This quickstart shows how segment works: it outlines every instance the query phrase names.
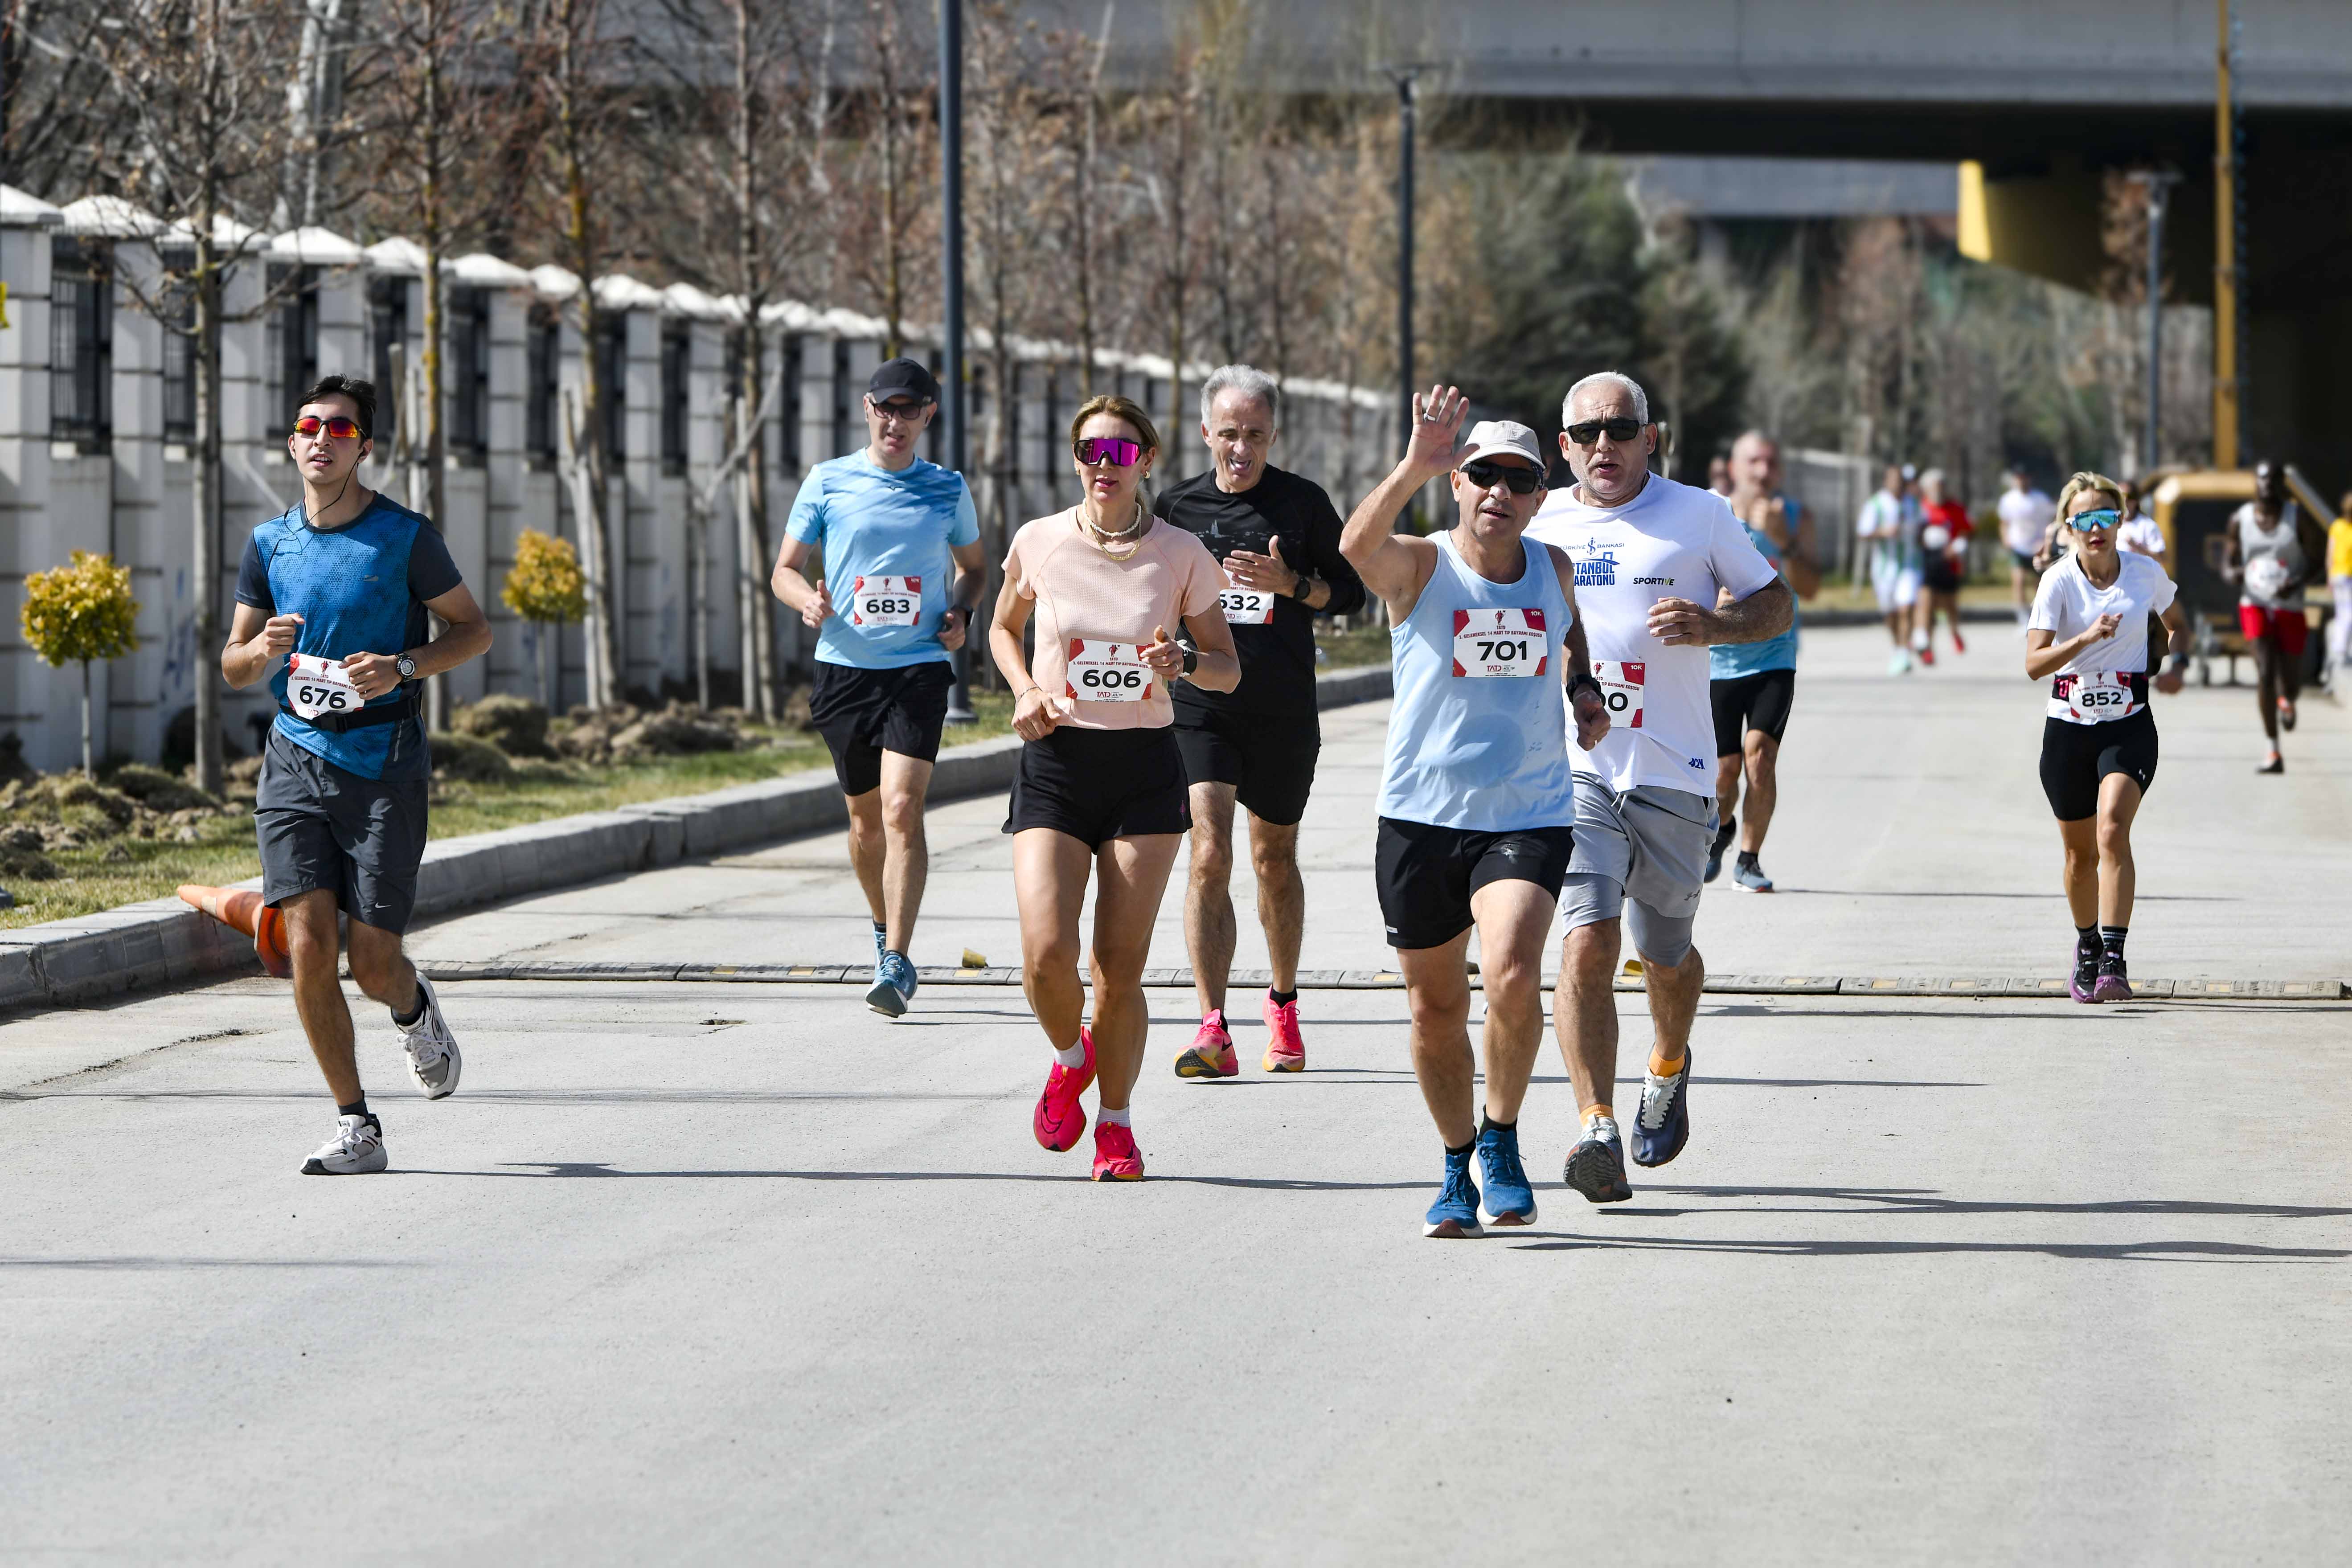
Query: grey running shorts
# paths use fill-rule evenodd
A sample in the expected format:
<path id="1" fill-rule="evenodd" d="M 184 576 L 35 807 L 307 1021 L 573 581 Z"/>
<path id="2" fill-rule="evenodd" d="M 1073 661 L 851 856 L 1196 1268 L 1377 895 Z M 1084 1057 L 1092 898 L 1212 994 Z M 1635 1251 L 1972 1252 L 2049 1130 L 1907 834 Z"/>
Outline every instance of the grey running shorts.
<path id="1" fill-rule="evenodd" d="M 1624 916 L 1638 954 L 1668 968 L 1679 964 L 1689 951 L 1708 845 L 1718 824 L 1713 797 L 1645 784 L 1620 795 L 1601 780 L 1580 773 L 1575 780 L 1574 852 L 1560 896 L 1561 917 L 1568 930 Z"/>

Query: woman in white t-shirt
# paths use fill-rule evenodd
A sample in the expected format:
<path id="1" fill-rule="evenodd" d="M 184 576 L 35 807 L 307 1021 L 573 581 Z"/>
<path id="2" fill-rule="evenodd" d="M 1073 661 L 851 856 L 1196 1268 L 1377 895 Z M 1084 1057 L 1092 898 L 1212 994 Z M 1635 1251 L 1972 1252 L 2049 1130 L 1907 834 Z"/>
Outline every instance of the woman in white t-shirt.
<path id="1" fill-rule="evenodd" d="M 2147 627 L 2150 615 L 2160 616 L 2170 637 L 2168 666 L 2152 682 L 2158 692 L 2178 692 L 2191 632 L 2171 581 L 2153 557 L 2119 551 L 2116 538 L 2126 517 L 2121 488 L 2112 479 L 2086 472 L 2074 474 L 2058 500 L 2058 517 L 2076 547 L 2041 578 L 2030 618 L 2025 665 L 2030 679 L 2051 681 L 2039 773 L 2064 846 L 2064 887 L 2077 936 L 2070 984 L 2072 996 L 2084 1003 L 2131 1000 L 2124 952 L 2137 879 L 2128 834 L 2157 767 L 2159 743 L 2148 705 Z"/>

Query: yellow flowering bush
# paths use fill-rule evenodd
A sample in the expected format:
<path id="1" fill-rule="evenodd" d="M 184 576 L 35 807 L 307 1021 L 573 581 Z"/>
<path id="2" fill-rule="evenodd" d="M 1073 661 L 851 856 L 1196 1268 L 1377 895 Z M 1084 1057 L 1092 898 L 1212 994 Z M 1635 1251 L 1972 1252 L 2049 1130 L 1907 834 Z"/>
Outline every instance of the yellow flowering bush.
<path id="1" fill-rule="evenodd" d="M 138 644 L 133 624 L 140 605 L 131 595 L 130 568 L 116 565 L 109 556 L 74 550 L 70 564 L 27 575 L 21 624 L 27 644 L 53 668 L 76 660 L 83 665 L 82 748 L 84 773 L 94 776 L 91 731 L 89 663 L 111 659 L 133 651 Z"/>
<path id="2" fill-rule="evenodd" d="M 518 616 L 535 623 L 572 623 L 583 619 L 585 610 L 584 582 L 572 544 L 534 529 L 525 529 L 517 541 L 516 557 L 501 590 L 502 602 Z"/>

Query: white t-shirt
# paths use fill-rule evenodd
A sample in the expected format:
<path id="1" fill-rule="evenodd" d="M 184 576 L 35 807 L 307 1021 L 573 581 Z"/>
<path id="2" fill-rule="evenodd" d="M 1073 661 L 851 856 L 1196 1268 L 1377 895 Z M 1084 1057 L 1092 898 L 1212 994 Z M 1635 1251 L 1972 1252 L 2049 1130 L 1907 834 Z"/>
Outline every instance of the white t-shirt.
<path id="1" fill-rule="evenodd" d="M 1710 698 L 1710 659 L 1706 646 L 1664 646 L 1646 627 L 1650 609 L 1658 599 L 1676 596 L 1713 609 L 1722 588 L 1742 600 L 1778 580 L 1775 567 L 1756 549 L 1723 496 L 1652 474 L 1633 500 L 1619 508 L 1596 509 L 1576 501 L 1572 485 L 1552 490 L 1528 530 L 1528 537 L 1562 548 L 1573 564 L 1577 608 L 1612 717 L 1612 732 L 1593 752 L 1570 747 L 1571 770 L 1601 779 L 1620 794 L 1645 784 L 1711 795 L 1716 744 Z"/>
<path id="2" fill-rule="evenodd" d="M 2152 518 L 2144 513 L 2138 513 L 2123 522 L 2117 531 L 2117 542 L 2122 551 L 2151 556 L 2164 553 L 2165 544 L 2160 528 Z"/>
<path id="3" fill-rule="evenodd" d="M 2002 494 L 1997 507 L 2005 546 L 2014 552 L 2031 553 L 2040 548 L 2054 512 L 2054 504 L 2050 497 L 2037 489 L 2030 488 L 2024 490 L 2010 489 Z"/>
<path id="4" fill-rule="evenodd" d="M 2102 709 L 2084 700 L 2101 678 L 2147 673 L 2149 616 L 2160 614 L 2175 601 L 2176 585 L 2158 562 L 2149 556 L 2122 552 L 2117 579 L 2105 590 L 2095 585 L 2084 572 L 2079 552 L 2069 554 L 2041 577 L 2028 626 L 2052 632 L 2055 642 L 2063 642 L 2088 628 L 2100 615 L 2114 614 L 2121 618 L 2115 637 L 2084 648 L 2057 670 L 2047 711 L 2053 716 L 2083 724 L 2128 717 L 2143 704 L 2116 700 Z"/>

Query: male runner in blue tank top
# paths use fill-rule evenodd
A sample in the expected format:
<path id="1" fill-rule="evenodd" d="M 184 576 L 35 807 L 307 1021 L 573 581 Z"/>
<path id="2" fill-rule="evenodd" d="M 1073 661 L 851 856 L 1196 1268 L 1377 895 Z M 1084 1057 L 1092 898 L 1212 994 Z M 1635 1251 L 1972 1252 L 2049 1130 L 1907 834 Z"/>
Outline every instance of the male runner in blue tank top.
<path id="1" fill-rule="evenodd" d="M 1590 673 L 1568 556 L 1522 537 L 1544 494 L 1545 465 L 1535 432 L 1507 420 L 1477 424 L 1457 463 L 1454 451 L 1468 405 L 1454 387 L 1414 397 L 1416 421 L 1405 457 L 1349 517 L 1341 551 L 1391 614 L 1394 692 L 1380 805 L 1375 879 L 1387 931 L 1407 984 L 1413 1070 L 1444 1146 L 1444 1184 L 1424 1221 L 1427 1237 L 1479 1236 L 1480 1190 L 1469 1169 L 1474 1150 L 1483 1169 L 1486 1211 L 1498 1226 L 1531 1224 L 1537 1205 L 1519 1155 L 1516 1124 L 1543 1033 L 1540 961 L 1571 850 L 1572 797 L 1561 691 L 1566 684 L 1582 748 L 1591 749 L 1610 729 L 1601 688 Z M 1412 497 L 1449 469 L 1458 521 L 1448 532 L 1428 540 L 1391 531 Z M 1465 954 L 1475 925 L 1486 995 L 1484 1116 L 1475 1118 Z"/>
<path id="2" fill-rule="evenodd" d="M 301 1168 L 310 1175 L 383 1172 L 388 1162 L 380 1122 L 367 1104 L 355 1060 L 352 1021 L 339 980 L 339 947 L 346 939 L 351 976 L 366 996 L 390 1008 L 417 1086 L 435 1100 L 457 1088 L 461 1056 L 430 986 L 401 952 L 426 837 L 430 759 L 416 698 L 417 683 L 487 651 L 492 633 L 438 533 L 424 517 L 357 483 L 355 468 L 369 452 L 376 400 L 370 382 L 331 374 L 303 394 L 288 445 L 305 489 L 302 503 L 254 529 L 244 553 L 222 673 L 234 689 L 268 679 L 280 710 L 267 737 L 255 814 L 267 902 L 281 910 L 299 1018 L 340 1110 L 337 1132 Z M 428 640 L 428 610 L 447 624 L 442 637 Z M 338 913 L 349 916 L 347 939 L 339 935 Z"/>

